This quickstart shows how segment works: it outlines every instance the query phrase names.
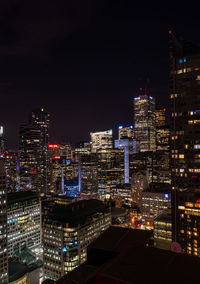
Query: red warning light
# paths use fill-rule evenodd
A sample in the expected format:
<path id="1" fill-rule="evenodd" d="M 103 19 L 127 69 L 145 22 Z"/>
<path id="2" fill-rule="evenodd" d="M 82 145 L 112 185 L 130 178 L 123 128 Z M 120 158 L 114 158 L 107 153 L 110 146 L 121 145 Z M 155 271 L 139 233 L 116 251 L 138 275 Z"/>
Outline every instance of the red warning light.
<path id="1" fill-rule="evenodd" d="M 170 31 L 167 33 L 172 34 L 172 30 L 168 30 Z"/>
<path id="2" fill-rule="evenodd" d="M 54 159 L 60 159 L 60 156 L 54 156 Z"/>
<path id="3" fill-rule="evenodd" d="M 58 148 L 58 144 L 49 144 L 48 147 L 50 148 L 54 148 L 52 149 Z"/>

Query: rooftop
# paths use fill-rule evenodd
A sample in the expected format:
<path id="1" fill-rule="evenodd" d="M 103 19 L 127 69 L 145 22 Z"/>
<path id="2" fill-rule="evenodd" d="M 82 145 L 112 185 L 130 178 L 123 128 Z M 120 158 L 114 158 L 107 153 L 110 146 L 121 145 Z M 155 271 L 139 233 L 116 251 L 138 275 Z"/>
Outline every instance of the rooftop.
<path id="1" fill-rule="evenodd" d="M 39 198 L 38 194 L 32 191 L 19 191 L 21 192 L 9 193 L 8 192 L 7 197 L 8 205 L 16 202 L 29 201 L 27 200 L 39 199 Z"/>
<path id="2" fill-rule="evenodd" d="M 8 266 L 9 282 L 12 282 L 18 280 L 23 277 L 27 272 L 28 274 L 28 270 L 26 266 L 20 263 L 15 261 L 16 262 L 12 261 L 9 261 Z"/>
<path id="3" fill-rule="evenodd" d="M 96 284 L 107 283 L 118 284 L 137 283 L 141 284 L 146 283 L 163 284 L 174 283 L 198 283 L 199 281 L 198 270 L 200 266 L 200 258 L 177 253 L 146 246 L 147 232 L 137 230 L 111 227 L 107 230 L 95 241 L 90 246 L 88 252 L 88 261 L 81 265 L 76 269 L 59 280 L 55 283 L 62 284 L 68 284 L 72 283 L 83 284 Z M 99 261 L 100 257 L 102 261 Z"/>
<path id="4" fill-rule="evenodd" d="M 47 218 L 48 220 L 57 221 L 63 223 L 68 223 L 72 226 L 75 226 L 84 222 L 90 216 L 100 212 L 104 213 L 109 212 L 109 210 L 104 203 L 99 200 L 95 199 L 92 199 L 88 200 L 83 200 L 75 202 L 65 205 L 55 205 L 55 206 L 52 211 L 48 214 Z"/>

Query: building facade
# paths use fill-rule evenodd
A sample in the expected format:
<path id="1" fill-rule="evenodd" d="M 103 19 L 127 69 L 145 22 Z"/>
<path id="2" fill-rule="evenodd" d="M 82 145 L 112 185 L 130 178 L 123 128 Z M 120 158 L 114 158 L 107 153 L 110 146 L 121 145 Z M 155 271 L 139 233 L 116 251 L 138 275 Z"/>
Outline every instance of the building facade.
<path id="1" fill-rule="evenodd" d="M 155 115 L 155 102 L 154 98 L 146 94 L 142 94 L 134 98 L 134 102 L 133 103 L 134 107 L 134 111 L 135 135 L 139 139 L 140 143 L 140 150 L 141 152 L 150 151 L 155 151 L 156 149 L 156 136 Z"/>
<path id="2" fill-rule="evenodd" d="M 37 192 L 41 192 L 41 177 L 40 172 L 41 150 L 42 147 L 41 142 L 41 138 L 42 136 L 41 131 L 38 127 L 31 125 L 27 124 L 29 125 L 22 125 L 20 126 L 19 135 L 19 154 L 20 176 L 20 189 L 23 190 L 32 190 Z"/>
<path id="3" fill-rule="evenodd" d="M 97 150 L 105 149 L 109 149 L 113 147 L 113 133 L 111 128 L 110 130 L 97 132 L 92 132 L 90 133 L 91 139 L 91 150 L 93 153 L 97 152 Z"/>
<path id="4" fill-rule="evenodd" d="M 41 186 L 41 193 L 46 193 L 48 192 L 49 178 L 49 154 L 48 149 L 49 137 L 49 133 L 50 115 L 46 112 L 44 108 L 40 108 L 32 111 L 31 120 L 31 124 L 39 128 L 41 132 L 41 142 L 40 140 L 41 148 L 40 166 Z"/>
<path id="5" fill-rule="evenodd" d="M 20 253 L 26 248 L 33 248 L 41 244 L 41 208 L 39 196 L 34 192 L 28 191 L 26 192 L 9 193 L 7 197 L 8 203 L 7 215 L 8 237 L 8 256 L 11 257 L 15 255 Z"/>
<path id="6" fill-rule="evenodd" d="M 185 253 L 193 255 L 198 255 L 198 251 L 200 239 L 200 210 L 199 206 L 200 192 L 200 133 L 199 129 L 200 125 L 200 50 L 199 46 L 187 41 L 178 41 L 172 31 L 169 32 L 170 42 L 170 90 L 171 112 L 171 157 L 172 179 L 172 200 L 173 240 L 179 243 Z"/>
<path id="7" fill-rule="evenodd" d="M 8 283 L 8 256 L 7 237 L 7 203 L 6 184 L 6 175 L 3 161 L 1 158 L 0 163 L 0 283 L 5 284 L 3 283 Z"/>
<path id="8" fill-rule="evenodd" d="M 123 184 L 124 180 L 124 150 L 122 149 L 107 149 L 103 150 L 99 150 L 97 153 L 98 159 L 98 189 L 99 195 L 103 198 L 105 198 L 105 195 L 109 195 L 112 190 L 112 188 L 115 188 L 117 184 Z"/>
<path id="9" fill-rule="evenodd" d="M 44 228 L 43 230 L 44 236 L 43 272 L 44 279 L 49 279 L 56 280 L 74 269 L 87 260 L 87 246 L 111 225 L 111 216 L 107 207 L 99 200 L 92 199 L 90 200 L 84 200 L 64 206 L 57 206 L 45 217 Z"/>
<path id="10" fill-rule="evenodd" d="M 121 125 L 119 126 L 118 127 L 118 139 L 123 139 L 130 138 L 134 136 L 134 129 L 133 125 L 127 126 L 125 127 Z"/>

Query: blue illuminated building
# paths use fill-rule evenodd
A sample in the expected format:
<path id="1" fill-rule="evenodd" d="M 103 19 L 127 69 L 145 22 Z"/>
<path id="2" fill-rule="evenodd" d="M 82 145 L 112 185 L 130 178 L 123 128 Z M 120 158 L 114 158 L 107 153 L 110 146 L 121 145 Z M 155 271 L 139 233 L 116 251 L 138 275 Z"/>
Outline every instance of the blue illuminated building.
<path id="1" fill-rule="evenodd" d="M 129 183 L 129 147 L 130 143 L 129 139 L 122 139 L 118 140 L 115 140 L 114 145 L 115 148 L 119 149 L 123 149 L 124 151 L 124 183 Z"/>

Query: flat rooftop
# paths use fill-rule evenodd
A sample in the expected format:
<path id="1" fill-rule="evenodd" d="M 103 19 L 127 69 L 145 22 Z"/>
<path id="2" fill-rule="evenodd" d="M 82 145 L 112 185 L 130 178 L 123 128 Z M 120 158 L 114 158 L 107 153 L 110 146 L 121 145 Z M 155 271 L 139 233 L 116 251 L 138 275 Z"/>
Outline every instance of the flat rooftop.
<path id="1" fill-rule="evenodd" d="M 93 215 L 99 213 L 104 213 L 109 212 L 109 210 L 107 206 L 101 201 L 96 199 L 91 199 L 89 200 L 83 200 L 75 202 L 65 205 L 55 205 L 55 206 L 52 210 L 47 216 L 47 220 L 57 221 L 58 222 L 65 223 L 69 223 L 71 227 L 72 226 L 75 226 L 82 223 L 83 222 L 88 218 Z"/>
<path id="2" fill-rule="evenodd" d="M 81 284 L 103 284 L 101 283 L 124 284 L 131 283 L 135 284 L 152 283 L 156 284 L 183 283 L 199 283 L 199 277 L 198 273 L 200 265 L 200 258 L 172 252 L 151 247 L 147 247 L 144 240 L 146 239 L 145 232 L 140 230 L 138 230 L 112 227 L 107 230 L 96 240 L 89 246 L 88 255 L 88 261 L 81 265 L 76 269 L 55 282 L 59 284 L 70 284 L 74 283 Z M 103 261 L 99 261 L 99 257 L 101 257 Z"/>
<path id="3" fill-rule="evenodd" d="M 30 200 L 37 199 L 39 200 L 39 196 L 36 192 L 30 191 L 19 191 L 21 192 L 8 193 L 7 195 L 7 199 L 8 205 L 13 203 L 26 201 Z"/>

